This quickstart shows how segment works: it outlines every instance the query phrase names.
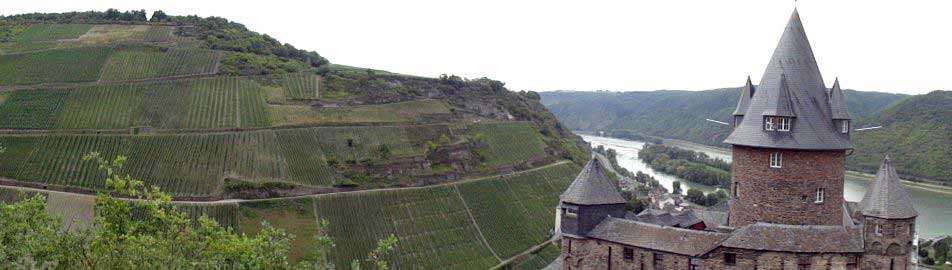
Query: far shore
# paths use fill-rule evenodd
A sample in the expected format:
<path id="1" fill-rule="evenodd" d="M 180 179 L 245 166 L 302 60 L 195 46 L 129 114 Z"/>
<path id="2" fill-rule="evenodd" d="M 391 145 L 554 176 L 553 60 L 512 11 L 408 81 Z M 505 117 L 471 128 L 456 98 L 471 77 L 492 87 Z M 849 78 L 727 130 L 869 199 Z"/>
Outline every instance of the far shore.
<path id="1" fill-rule="evenodd" d="M 670 145 L 683 148 L 699 148 L 708 151 L 715 152 L 727 155 L 731 154 L 730 149 L 701 144 L 677 139 L 662 138 L 663 142 Z M 952 186 L 947 186 L 929 183 L 906 180 L 900 180 L 903 184 L 909 187 L 947 194 L 952 194 Z M 846 172 L 847 175 L 868 181 L 873 181 L 875 178 L 875 174 L 848 170 Z M 622 140 L 629 140 L 625 139 L 598 135 L 590 132 L 586 132 L 572 131 L 578 134 L 606 137 Z"/>

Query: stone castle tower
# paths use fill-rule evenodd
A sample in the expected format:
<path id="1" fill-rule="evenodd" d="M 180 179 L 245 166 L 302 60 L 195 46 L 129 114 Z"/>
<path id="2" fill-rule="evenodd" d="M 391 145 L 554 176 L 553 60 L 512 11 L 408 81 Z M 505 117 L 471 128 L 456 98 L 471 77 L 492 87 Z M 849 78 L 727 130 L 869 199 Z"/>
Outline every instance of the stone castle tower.
<path id="1" fill-rule="evenodd" d="M 561 196 L 557 216 L 562 248 L 560 263 L 562 269 L 692 269 L 756 269 L 777 270 L 800 269 L 878 269 L 901 270 L 908 269 L 917 214 L 888 156 L 883 162 L 874 182 L 861 202 L 844 201 L 845 157 L 853 151 L 850 135 L 851 125 L 838 79 L 829 90 L 824 84 L 798 13 L 794 10 L 763 76 L 756 87 L 748 77 L 731 120 L 734 130 L 724 142 L 733 145 L 732 184 L 727 208 L 650 209 L 637 213 L 625 212 L 625 202 L 597 159 L 592 159 Z"/>
<path id="2" fill-rule="evenodd" d="M 864 269 L 904 269 L 908 263 L 909 254 L 915 252 L 912 242 L 915 236 L 915 219 L 918 215 L 912 204 L 908 194 L 902 185 L 889 157 L 887 155 L 877 174 L 875 181 L 860 203 L 860 208 L 864 226 L 864 234 L 866 241 L 866 254 L 864 260 Z"/>
<path id="3" fill-rule="evenodd" d="M 793 12 L 758 87 L 754 87 L 749 78 L 734 113 L 734 130 L 724 142 L 733 145 L 732 186 L 730 201 L 730 226 L 737 227 L 758 222 L 795 225 L 840 225 L 843 214 L 843 192 L 845 152 L 852 149 L 848 128 L 836 128 L 843 120 L 848 124 L 849 120 L 838 84 L 830 91 L 825 87 L 798 13 Z"/>

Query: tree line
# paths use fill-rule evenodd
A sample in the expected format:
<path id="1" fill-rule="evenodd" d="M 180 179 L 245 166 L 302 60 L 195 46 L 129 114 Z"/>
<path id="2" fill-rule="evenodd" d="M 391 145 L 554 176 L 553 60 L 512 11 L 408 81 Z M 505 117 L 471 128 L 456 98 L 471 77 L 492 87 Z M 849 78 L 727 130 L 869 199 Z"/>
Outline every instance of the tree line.
<path id="1" fill-rule="evenodd" d="M 704 153 L 656 144 L 647 144 L 644 148 L 640 150 L 638 155 L 640 159 L 646 163 L 652 168 L 659 171 L 677 176 L 687 181 L 724 188 L 729 188 L 731 183 L 730 164 L 721 159 L 709 157 Z"/>

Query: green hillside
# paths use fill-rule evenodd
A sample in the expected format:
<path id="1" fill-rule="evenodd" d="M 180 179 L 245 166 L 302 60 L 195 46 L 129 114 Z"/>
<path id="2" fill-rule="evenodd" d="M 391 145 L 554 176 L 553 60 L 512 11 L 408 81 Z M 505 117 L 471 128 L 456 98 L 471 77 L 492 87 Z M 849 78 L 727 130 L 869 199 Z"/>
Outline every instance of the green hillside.
<path id="1" fill-rule="evenodd" d="M 707 118 L 727 122 L 736 105 L 739 89 L 733 88 L 702 91 L 606 92 L 575 92 L 561 91 L 540 93 L 544 103 L 570 129 L 585 131 L 606 131 L 617 135 L 622 133 L 678 139 L 715 146 L 726 147 L 722 142 L 731 131 L 729 127 L 708 122 Z M 910 96 L 898 94 L 845 90 L 844 94 L 849 112 L 855 122 L 854 126 L 861 127 L 883 125 L 882 129 L 852 133 L 855 152 L 847 158 L 847 169 L 874 173 L 885 154 L 891 155 L 898 164 L 904 177 L 952 182 L 951 174 L 947 168 L 952 154 L 949 131 L 952 121 L 949 91 L 937 91 L 924 95 Z"/>
<path id="2" fill-rule="evenodd" d="M 558 196 L 588 158 L 588 146 L 563 126 L 540 102 L 538 93 L 509 91 L 502 82 L 485 78 L 469 79 L 451 75 L 429 78 L 334 64 L 316 52 L 300 49 L 220 17 L 164 16 L 147 22 L 142 12 L 73 12 L 58 14 L 25 14 L 0 17 L 0 148 L 0 200 L 13 201 L 25 198 L 12 190 L 44 191 L 50 211 L 63 217 L 66 223 L 88 228 L 93 218 L 91 194 L 105 190 L 105 173 L 82 156 L 94 152 L 109 160 L 121 156 L 128 157 L 122 172 L 168 192 L 193 219 L 203 214 L 245 233 L 256 234 L 265 221 L 298 236 L 292 240 L 293 259 L 308 258 L 318 218 L 330 220 L 329 231 L 339 247 L 332 257 L 337 266 L 347 266 L 352 259 L 364 257 L 376 240 L 393 232 L 400 241 L 390 261 L 400 269 L 486 269 L 547 240 Z"/>

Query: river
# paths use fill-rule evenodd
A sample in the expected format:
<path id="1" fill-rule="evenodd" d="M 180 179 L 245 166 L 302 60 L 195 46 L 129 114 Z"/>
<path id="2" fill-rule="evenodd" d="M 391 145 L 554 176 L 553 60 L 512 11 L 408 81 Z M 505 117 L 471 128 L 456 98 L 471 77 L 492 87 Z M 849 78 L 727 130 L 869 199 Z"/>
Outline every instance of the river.
<path id="1" fill-rule="evenodd" d="M 914 185 L 906 185 L 908 191 L 919 214 L 917 221 L 917 230 L 920 238 L 927 239 L 942 235 L 952 235 L 952 202 L 952 192 L 933 188 Z M 633 172 L 641 171 L 653 176 L 665 187 L 670 191 L 674 181 L 681 181 L 683 194 L 688 188 L 696 188 L 706 192 L 716 191 L 716 187 L 684 181 L 675 176 L 655 171 L 637 157 L 639 151 L 644 147 L 645 143 L 640 141 L 626 140 L 588 135 L 581 135 L 585 141 L 590 142 L 594 148 L 601 145 L 616 151 L 619 165 Z M 873 180 L 871 176 L 859 174 L 850 173 L 846 175 L 844 190 L 844 196 L 847 201 L 860 201 Z M 665 144 L 706 153 L 709 156 L 731 161 L 730 150 L 674 140 L 665 140 Z"/>

